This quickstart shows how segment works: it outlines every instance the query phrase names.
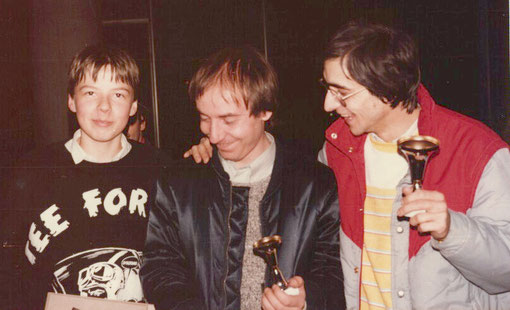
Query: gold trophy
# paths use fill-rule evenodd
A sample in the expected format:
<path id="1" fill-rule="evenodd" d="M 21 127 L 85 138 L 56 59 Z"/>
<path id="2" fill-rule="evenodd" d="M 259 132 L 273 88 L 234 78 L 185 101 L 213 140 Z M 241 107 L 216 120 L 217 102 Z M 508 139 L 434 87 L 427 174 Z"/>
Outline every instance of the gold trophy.
<path id="1" fill-rule="evenodd" d="M 413 190 L 422 189 L 424 173 L 429 157 L 439 149 L 439 141 L 435 138 L 428 136 L 422 136 L 418 135 L 407 138 L 398 139 L 397 145 L 399 150 L 409 163 Z M 424 210 L 419 210 L 413 211 L 405 215 L 407 217 L 411 217 L 419 213 L 424 212 Z"/>
<path id="2" fill-rule="evenodd" d="M 264 237 L 253 244 L 253 250 L 255 254 L 263 258 L 269 266 L 274 284 L 275 284 L 283 290 L 287 288 L 288 284 L 281 271 L 279 268 L 277 260 L 277 248 L 279 248 L 282 242 L 281 236 L 277 235 L 270 236 Z"/>

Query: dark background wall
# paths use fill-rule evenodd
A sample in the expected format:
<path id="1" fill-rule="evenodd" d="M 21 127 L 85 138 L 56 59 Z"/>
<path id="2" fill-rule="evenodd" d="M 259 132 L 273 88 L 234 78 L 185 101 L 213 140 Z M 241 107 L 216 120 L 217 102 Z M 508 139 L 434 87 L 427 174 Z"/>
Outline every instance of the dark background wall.
<path id="1" fill-rule="evenodd" d="M 36 146 L 68 138 L 76 126 L 73 115 L 67 112 L 66 99 L 65 70 L 73 54 L 87 44 L 102 41 L 128 49 L 140 64 L 144 81 L 141 100 L 151 111 L 153 98 L 158 100 L 158 111 L 154 111 L 159 123 L 161 147 L 176 158 L 199 137 L 197 118 L 186 94 L 187 83 L 202 59 L 220 48 L 231 45 L 251 44 L 265 52 L 279 74 L 281 89 L 281 106 L 277 113 L 278 121 L 274 133 L 292 139 L 314 152 L 321 146 L 323 132 L 332 118 L 322 111 L 323 92 L 316 82 L 321 76 L 321 52 L 329 36 L 341 25 L 352 19 L 386 23 L 402 28 L 414 36 L 420 47 L 423 82 L 439 103 L 483 121 L 509 140 L 509 127 L 508 0 L 452 0 L 448 1 L 392 0 L 323 0 L 319 1 L 303 0 L 190 0 L 184 1 L 146 0 L 0 0 L 0 63 L 1 67 L 0 159 L 6 166 L 24 152 Z M 151 72 L 150 25 L 151 20 L 154 38 L 155 72 Z M 153 142 L 155 137 L 152 127 L 149 134 Z M 151 96 L 153 87 L 156 91 L 156 97 Z M 149 14 L 152 2 L 152 20 Z"/>

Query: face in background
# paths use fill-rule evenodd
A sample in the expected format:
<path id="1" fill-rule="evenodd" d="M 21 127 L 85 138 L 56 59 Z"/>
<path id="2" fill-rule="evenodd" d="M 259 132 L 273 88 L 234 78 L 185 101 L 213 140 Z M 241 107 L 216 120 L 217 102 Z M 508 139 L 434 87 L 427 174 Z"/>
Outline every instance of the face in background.
<path id="1" fill-rule="evenodd" d="M 83 148 L 84 145 L 91 147 L 108 144 L 118 144 L 120 148 L 120 137 L 128 121 L 129 117 L 135 114 L 137 109 L 137 103 L 134 99 L 134 89 L 129 85 L 120 81 L 115 81 L 115 77 L 112 73 L 110 66 L 105 66 L 98 73 L 96 81 L 93 80 L 89 71 L 84 77 L 76 86 L 74 90 L 74 96 L 69 95 L 68 100 L 68 106 L 71 111 L 75 113 L 82 133 L 80 144 Z"/>
<path id="2" fill-rule="evenodd" d="M 243 167 L 250 163 L 266 150 L 270 143 L 265 135 L 264 128 L 265 121 L 269 120 L 273 113 L 268 111 L 262 112 L 256 116 L 251 115 L 245 104 L 240 99 L 236 102 L 235 98 L 240 98 L 231 91 L 216 85 L 207 88 L 201 97 L 196 100 L 196 104 L 200 117 L 200 128 L 203 133 L 208 136 L 211 143 L 216 145 L 221 156 L 225 159 L 235 162 L 237 167 Z"/>
<path id="3" fill-rule="evenodd" d="M 133 123 L 128 126 L 127 133 L 127 138 L 136 141 L 140 143 L 145 143 L 145 138 L 143 133 L 146 129 L 146 126 L 147 122 L 144 116 L 142 115 L 138 115 Z"/>
<path id="4" fill-rule="evenodd" d="M 382 138 L 386 130 L 392 126 L 391 121 L 391 115 L 393 110 L 390 105 L 385 103 L 380 99 L 372 94 L 367 90 L 360 92 L 345 100 L 346 106 L 342 105 L 335 95 L 328 91 L 324 101 L 324 110 L 329 113 L 334 111 L 342 117 L 353 135 L 358 136 L 367 133 L 373 132 Z M 324 80 L 342 97 L 346 96 L 364 88 L 364 87 L 349 76 L 349 72 L 340 58 L 327 59 L 324 64 L 323 75 Z"/>

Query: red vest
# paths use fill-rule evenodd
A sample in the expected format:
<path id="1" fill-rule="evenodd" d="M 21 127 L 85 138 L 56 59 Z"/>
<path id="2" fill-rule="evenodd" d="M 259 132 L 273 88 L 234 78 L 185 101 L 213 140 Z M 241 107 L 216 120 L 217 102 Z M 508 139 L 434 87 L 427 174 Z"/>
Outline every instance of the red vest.
<path id="1" fill-rule="evenodd" d="M 423 189 L 441 191 L 445 196 L 449 209 L 464 213 L 471 207 L 479 180 L 487 163 L 496 151 L 508 146 L 498 135 L 480 122 L 435 104 L 427 90 L 421 85 L 418 90 L 418 99 L 421 109 L 418 121 L 419 134 L 432 136 L 440 140 L 440 151 L 430 159 L 424 177 Z M 366 193 L 364 153 L 364 145 L 367 135 L 356 137 L 352 135 L 344 121 L 340 118 L 326 130 L 326 151 L 328 166 L 335 172 L 338 186 L 342 230 L 355 244 L 362 248 L 363 240 L 363 210 Z M 430 235 L 420 236 L 416 230 L 410 230 L 409 258 L 413 257 L 426 242 L 430 239 Z"/>

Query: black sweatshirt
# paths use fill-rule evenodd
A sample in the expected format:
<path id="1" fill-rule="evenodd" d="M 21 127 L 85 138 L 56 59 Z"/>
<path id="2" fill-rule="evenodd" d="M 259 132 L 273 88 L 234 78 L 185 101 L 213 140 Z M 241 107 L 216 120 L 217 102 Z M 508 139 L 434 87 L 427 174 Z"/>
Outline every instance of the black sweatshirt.
<path id="1" fill-rule="evenodd" d="M 130 301 L 144 301 L 141 285 L 138 276 L 146 233 L 150 201 L 153 197 L 155 181 L 162 164 L 161 156 L 154 148 L 131 142 L 132 150 L 119 161 L 99 164 L 83 161 L 76 165 L 63 143 L 55 144 L 34 153 L 22 160 L 15 170 L 9 193 L 10 209 L 18 210 L 17 231 L 22 232 L 18 239 L 23 240 L 23 256 L 22 295 L 18 297 L 30 303 L 27 308 L 41 308 L 47 291 Z"/>

